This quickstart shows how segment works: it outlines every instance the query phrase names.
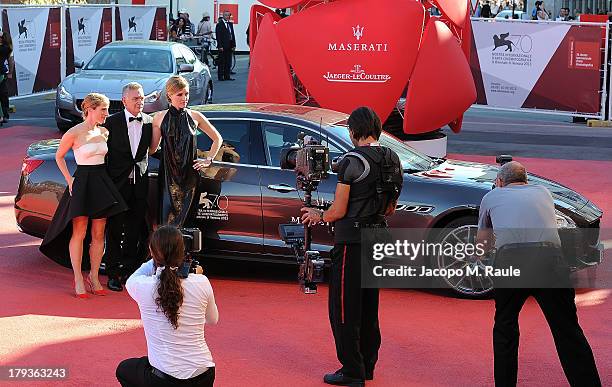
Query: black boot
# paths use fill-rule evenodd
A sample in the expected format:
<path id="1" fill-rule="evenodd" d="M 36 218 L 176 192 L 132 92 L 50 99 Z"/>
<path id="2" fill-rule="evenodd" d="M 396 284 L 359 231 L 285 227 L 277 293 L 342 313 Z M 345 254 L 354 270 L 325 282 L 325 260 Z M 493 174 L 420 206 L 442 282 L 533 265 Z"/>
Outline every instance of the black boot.
<path id="1" fill-rule="evenodd" d="M 365 385 L 365 381 L 360 378 L 351 377 L 343 374 L 343 373 L 340 369 L 334 373 L 324 375 L 324 382 L 328 384 L 335 385 L 347 386 L 356 387 L 361 387 Z"/>
<path id="2" fill-rule="evenodd" d="M 109 277 L 109 279 L 107 285 L 108 289 L 112 290 L 113 291 L 120 292 L 124 289 L 123 288 L 121 281 L 119 277 Z"/>

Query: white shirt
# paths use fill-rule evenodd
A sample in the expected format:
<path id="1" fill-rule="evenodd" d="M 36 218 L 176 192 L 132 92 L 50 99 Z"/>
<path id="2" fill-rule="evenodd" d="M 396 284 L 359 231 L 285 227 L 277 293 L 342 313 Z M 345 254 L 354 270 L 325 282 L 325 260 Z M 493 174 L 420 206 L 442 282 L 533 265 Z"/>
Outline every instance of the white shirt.
<path id="1" fill-rule="evenodd" d="M 156 273 L 152 258 L 130 276 L 126 284 L 127 291 L 139 306 L 147 343 L 148 358 L 151 365 L 165 373 L 179 379 L 186 379 L 200 375 L 209 368 L 215 366 L 211 353 L 206 343 L 204 333 L 204 326 L 207 318 L 214 324 L 218 318 L 212 287 L 207 277 L 203 275 L 191 274 L 187 278 L 182 280 L 184 299 L 179 311 L 178 327 L 176 331 L 155 301 L 159 280 L 159 276 L 163 268 L 158 268 Z"/>
<path id="2" fill-rule="evenodd" d="M 131 123 L 129 120 L 130 117 L 136 117 L 130 113 L 127 109 L 124 109 L 126 122 L 128 130 L 128 134 L 129 138 L 132 155 L 135 158 L 142 135 L 142 125 L 143 127 L 142 121 L 133 120 Z"/>

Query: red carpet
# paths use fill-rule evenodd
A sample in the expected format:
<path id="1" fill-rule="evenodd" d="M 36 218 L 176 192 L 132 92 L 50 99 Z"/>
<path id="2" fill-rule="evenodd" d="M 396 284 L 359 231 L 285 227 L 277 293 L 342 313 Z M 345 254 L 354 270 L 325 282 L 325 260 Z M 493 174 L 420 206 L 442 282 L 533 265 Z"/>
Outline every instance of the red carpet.
<path id="1" fill-rule="evenodd" d="M 124 293 L 82 301 L 71 298 L 71 273 L 41 256 L 37 249 L 40 241 L 19 233 L 14 224 L 12 203 L 24 150 L 29 142 L 54 135 L 54 131 L 37 128 L 14 127 L 0 131 L 0 293 L 3 299 L 0 311 L 0 366 L 68 367 L 70 376 L 65 382 L 0 382 L 0 385 L 21 386 L 118 386 L 114 376 L 115 367 L 123 358 L 146 355 L 146 347 L 136 304 Z M 262 280 L 262 274 L 254 273 L 247 279 L 211 278 L 220 312 L 220 325 L 206 328 L 208 341 L 217 365 L 217 386 L 322 386 L 322 374 L 338 368 L 327 318 L 327 288 L 323 286 L 317 296 L 300 295 L 295 282 Z M 469 386 L 492 385 L 492 347 L 491 338 L 493 305 L 491 301 L 467 301 L 421 291 L 383 290 L 381 294 L 381 325 L 383 341 L 375 380 L 367 386 Z M 521 345 L 519 379 L 521 385 L 567 385 L 546 323 L 534 300 L 529 300 L 521 316 Z M 603 191 L 610 188 L 612 163 L 563 160 L 525 159 L 528 170 L 551 177 L 585 194 L 607 212 L 603 223 L 609 226 L 612 203 Z M 583 291 L 577 298 L 580 321 L 593 349 L 604 385 L 612 385 L 611 290 Z M 462 159 L 491 161 L 492 157 L 455 156 Z"/>

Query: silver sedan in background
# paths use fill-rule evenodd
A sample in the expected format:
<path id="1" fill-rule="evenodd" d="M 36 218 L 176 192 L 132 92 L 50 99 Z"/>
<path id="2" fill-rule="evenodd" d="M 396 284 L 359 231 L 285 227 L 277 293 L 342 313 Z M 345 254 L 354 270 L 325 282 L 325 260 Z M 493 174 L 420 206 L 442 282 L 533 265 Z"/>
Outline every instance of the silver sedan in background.
<path id="1" fill-rule="evenodd" d="M 199 105 L 212 102 L 213 84 L 209 68 L 198 59 L 191 49 L 181 43 L 156 41 L 117 41 L 104 46 L 86 63 L 75 63 L 77 72 L 65 78 L 57 87 L 55 116 L 57 125 L 60 131 L 64 131 L 82 121 L 80 105 L 87 93 L 96 92 L 106 95 L 110 100 L 109 113 L 114 113 L 123 109 L 121 98 L 123 86 L 130 82 L 138 82 L 143 86 L 145 97 L 144 111 L 148 113 L 166 109 L 168 105 L 165 90 L 165 83 L 171 75 L 180 74 L 188 80 L 190 87 L 190 105 Z"/>

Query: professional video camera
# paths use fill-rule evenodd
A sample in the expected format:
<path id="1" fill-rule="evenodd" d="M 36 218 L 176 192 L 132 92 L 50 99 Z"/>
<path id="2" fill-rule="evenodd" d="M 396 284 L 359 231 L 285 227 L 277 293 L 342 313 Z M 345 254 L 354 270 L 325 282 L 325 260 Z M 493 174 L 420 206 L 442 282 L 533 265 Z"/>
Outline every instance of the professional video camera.
<path id="1" fill-rule="evenodd" d="M 185 248 L 185 258 L 183 264 L 177 272 L 177 275 L 181 278 L 187 278 L 190 273 L 195 273 L 195 268 L 199 265 L 199 261 L 192 259 L 192 254 L 195 253 L 200 252 L 202 248 L 202 235 L 201 230 L 194 228 L 182 228 L 181 231 Z"/>
<path id="2" fill-rule="evenodd" d="M 281 169 L 293 169 L 296 173 L 296 183 L 298 190 L 304 191 L 304 207 L 311 207 L 322 208 L 312 204 L 312 191 L 316 190 L 320 182 L 328 177 L 328 171 L 330 167 L 329 154 L 329 149 L 310 137 L 300 133 L 297 139 L 297 144 L 282 150 L 280 165 Z M 299 266 L 298 281 L 303 292 L 309 294 L 315 294 L 317 290 L 317 283 L 322 282 L 324 263 L 318 251 L 311 251 L 311 230 L 310 226 L 291 224 L 283 224 L 278 227 L 282 241 L 292 246 Z"/>
<path id="3" fill-rule="evenodd" d="M 327 173 L 330 167 L 329 154 L 329 148 L 320 144 L 315 140 L 309 136 L 305 136 L 304 133 L 300 133 L 297 139 L 298 143 L 288 148 L 282 149 L 280 159 L 281 157 L 280 165 L 281 169 L 293 169 L 297 175 L 297 188 L 306 191 L 311 191 L 316 190 L 319 182 L 327 178 Z"/>

